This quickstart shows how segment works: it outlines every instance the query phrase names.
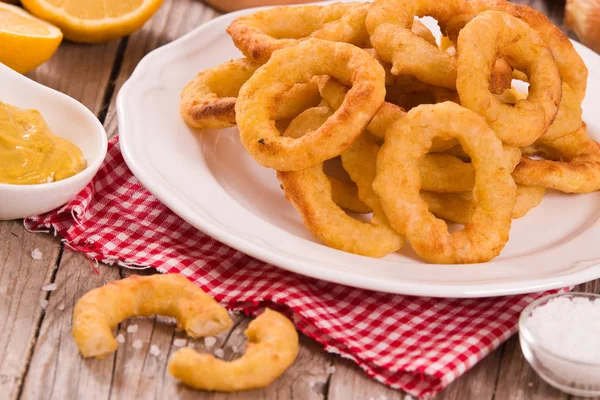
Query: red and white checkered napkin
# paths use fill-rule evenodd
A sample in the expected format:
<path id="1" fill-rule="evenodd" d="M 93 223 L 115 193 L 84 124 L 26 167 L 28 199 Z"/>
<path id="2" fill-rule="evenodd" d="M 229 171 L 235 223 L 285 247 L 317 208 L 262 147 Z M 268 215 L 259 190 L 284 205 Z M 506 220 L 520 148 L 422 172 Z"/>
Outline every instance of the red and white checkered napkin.
<path id="1" fill-rule="evenodd" d="M 179 218 L 142 187 L 126 166 L 115 138 L 110 144 L 108 156 L 104 165 L 95 178 L 75 199 L 58 211 L 25 220 L 26 226 L 31 229 L 54 228 L 75 249 L 99 261 L 124 265 L 152 266 L 162 272 L 181 273 L 229 308 L 252 312 L 257 311 L 262 303 L 276 303 L 286 310 L 292 310 L 295 322 L 301 331 L 323 344 L 328 351 L 338 353 L 356 362 L 371 376 L 382 383 L 420 397 L 429 397 L 441 390 L 515 333 L 519 313 L 526 305 L 541 294 L 481 299 L 445 299 L 410 297 L 369 291 L 326 282 L 291 273 L 252 258 L 229 247 L 200 232 Z"/>

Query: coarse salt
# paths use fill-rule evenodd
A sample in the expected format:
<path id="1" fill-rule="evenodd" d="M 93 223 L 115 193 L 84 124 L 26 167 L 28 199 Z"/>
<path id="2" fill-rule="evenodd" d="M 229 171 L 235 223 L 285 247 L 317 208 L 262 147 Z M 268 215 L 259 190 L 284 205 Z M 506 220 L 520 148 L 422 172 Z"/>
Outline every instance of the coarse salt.
<path id="1" fill-rule="evenodd" d="M 173 345 L 176 347 L 182 347 L 186 345 L 187 341 L 186 339 L 178 338 L 173 341 Z"/>
<path id="2" fill-rule="evenodd" d="M 327 368 L 327 372 L 329 375 L 333 374 L 336 370 L 335 366 L 331 366 Z"/>
<path id="3" fill-rule="evenodd" d="M 534 309 L 527 323 L 528 329 L 541 346 L 553 353 L 565 358 L 586 363 L 597 363 L 600 359 L 600 301 L 593 301 L 587 298 L 579 297 L 572 298 L 566 297 L 559 297 L 550 300 L 545 304 Z"/>
<path id="4" fill-rule="evenodd" d="M 219 358 L 223 358 L 224 356 L 224 350 L 220 348 L 218 348 L 214 350 L 214 353 L 215 357 Z"/>
<path id="5" fill-rule="evenodd" d="M 31 253 L 31 255 L 32 259 L 37 260 L 41 260 L 43 255 L 41 251 L 37 248 L 35 248 Z"/>
<path id="6" fill-rule="evenodd" d="M 132 344 L 132 347 L 136 349 L 141 349 L 143 347 L 143 343 L 140 339 L 136 339 Z"/>
<path id="7" fill-rule="evenodd" d="M 407 394 L 406 396 L 405 394 L 404 400 L 413 400 L 413 397 Z"/>
<path id="8" fill-rule="evenodd" d="M 125 342 L 125 338 L 122 334 L 118 334 L 116 337 L 116 341 L 121 344 L 123 344 Z"/>
<path id="9" fill-rule="evenodd" d="M 134 325 L 129 325 L 127 328 L 127 333 L 136 333 L 138 330 L 138 325 Z"/>
<path id="10" fill-rule="evenodd" d="M 52 291 L 56 290 L 57 286 L 57 284 L 55 283 L 51 283 L 53 284 L 46 285 L 42 287 L 42 290 L 45 291 Z"/>
<path id="11" fill-rule="evenodd" d="M 63 311 L 65 308 L 65 306 L 62 302 L 61 304 L 57 306 L 57 308 L 59 311 Z"/>
<path id="12" fill-rule="evenodd" d="M 46 310 L 47 307 L 49 302 L 47 301 L 49 300 L 43 299 L 40 302 L 40 304 L 43 310 Z"/>
<path id="13" fill-rule="evenodd" d="M 216 338 L 211 336 L 208 336 L 204 338 L 204 345 L 208 348 L 209 348 L 213 347 L 216 343 L 217 342 Z"/>
<path id="14" fill-rule="evenodd" d="M 156 356 L 158 357 L 161 353 L 161 351 L 157 345 L 151 345 L 150 349 L 149 351 L 151 355 Z"/>

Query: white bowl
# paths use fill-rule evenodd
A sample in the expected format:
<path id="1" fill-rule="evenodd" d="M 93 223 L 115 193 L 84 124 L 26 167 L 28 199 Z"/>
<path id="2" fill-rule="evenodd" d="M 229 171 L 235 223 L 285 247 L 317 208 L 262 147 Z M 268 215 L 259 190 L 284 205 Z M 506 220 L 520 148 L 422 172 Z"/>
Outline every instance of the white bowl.
<path id="1" fill-rule="evenodd" d="M 38 109 L 54 134 L 69 140 L 80 148 L 87 160 L 87 169 L 67 179 L 51 183 L 32 185 L 22 185 L 0 184 L 0 220 L 8 220 L 22 218 L 47 212 L 62 206 L 74 198 L 93 178 L 102 164 L 107 152 L 107 135 L 102 125 L 93 113 L 80 103 L 66 95 L 37 83 L 1 64 L 0 65 L 0 101 L 25 109 Z"/>

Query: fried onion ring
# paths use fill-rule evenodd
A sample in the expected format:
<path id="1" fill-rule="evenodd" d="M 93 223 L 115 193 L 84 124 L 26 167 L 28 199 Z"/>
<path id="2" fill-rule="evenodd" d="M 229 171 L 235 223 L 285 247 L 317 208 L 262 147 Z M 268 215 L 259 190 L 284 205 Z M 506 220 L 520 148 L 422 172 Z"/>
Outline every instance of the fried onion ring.
<path id="1" fill-rule="evenodd" d="M 483 116 L 504 143 L 516 146 L 527 146 L 536 141 L 548 128 L 556 116 L 561 96 L 561 82 L 559 73 L 549 48 L 536 32 L 524 22 L 507 14 L 494 11 L 486 11 L 478 15 L 463 28 L 458 36 L 457 79 L 456 84 L 462 105 Z M 508 60 L 512 67 L 522 71 L 527 71 L 530 84 L 528 96 L 514 105 L 503 104 L 496 96 L 489 91 L 489 79 L 496 59 L 501 56 Z"/>
<path id="2" fill-rule="evenodd" d="M 575 93 L 567 83 L 563 81 L 562 86 L 562 95 L 557 115 L 553 122 L 545 133 L 541 137 L 540 139 L 552 141 L 560 138 L 577 131 L 582 126 L 582 112 L 581 105 Z"/>
<path id="3" fill-rule="evenodd" d="M 230 328 L 232 323 L 227 311 L 208 295 L 184 277 L 176 274 L 166 274 L 164 275 L 140 276 L 135 275 L 121 280 L 111 282 L 99 288 L 93 289 L 79 299 L 74 309 L 72 335 L 83 357 L 94 357 L 101 358 L 115 351 L 119 345 L 112 334 L 112 330 L 122 321 L 127 318 L 160 314 L 176 318 L 180 326 L 193 338 L 216 335 Z"/>
<path id="4" fill-rule="evenodd" d="M 434 85 L 454 89 L 456 84 L 456 61 L 453 56 L 443 51 L 437 46 L 414 34 L 411 30 L 415 17 L 431 16 L 437 20 L 443 33 L 448 35 L 452 40 L 456 39 L 459 32 L 475 14 L 473 9 L 463 0 L 432 1 L 427 2 L 407 0 L 376 0 L 369 11 L 366 20 L 367 29 L 371 36 L 371 43 L 383 60 L 393 64 L 392 73 L 396 75 L 411 75 L 416 77 L 421 81 Z"/>
<path id="5" fill-rule="evenodd" d="M 293 7 L 285 6 L 266 9 L 247 16 L 239 17 L 231 23 L 227 30 L 237 48 L 249 59 L 264 63 L 268 61 L 274 51 L 287 47 L 295 45 L 308 38 L 315 38 L 339 42 L 345 42 L 362 47 L 369 47 L 369 37 L 364 23 L 370 4 L 366 3 L 356 2 L 352 3 L 335 3 L 324 6 L 305 6 Z"/>
<path id="6" fill-rule="evenodd" d="M 168 365 L 168 370 L 171 375 L 191 387 L 201 390 L 229 392 L 268 387 L 277 378 L 284 373 L 287 368 L 293 364 L 299 352 L 299 341 L 297 332 L 292 322 L 280 313 L 267 309 L 263 313 L 250 323 L 245 333 L 248 340 L 245 353 L 239 358 L 230 362 L 218 359 L 209 354 L 201 354 L 190 348 L 182 348 L 176 352 Z"/>
<path id="7" fill-rule="evenodd" d="M 358 137 L 382 105 L 385 97 L 385 73 L 380 64 L 366 52 L 350 44 L 333 42 L 316 39 L 309 39 L 295 46 L 284 48 L 274 53 L 268 63 L 259 68 L 241 89 L 236 105 L 236 117 L 242 142 L 246 149 L 261 165 L 281 171 L 297 171 L 314 166 L 339 155 Z M 270 116 L 270 110 L 274 108 L 277 95 L 284 92 L 296 83 L 307 82 L 316 75 L 330 75 L 344 84 L 351 86 L 340 108 L 318 129 L 298 139 L 282 137 Z"/>
<path id="8" fill-rule="evenodd" d="M 580 103 L 584 98 L 586 89 L 588 72 L 587 68 L 568 37 L 542 13 L 530 7 L 523 5 L 514 4 L 504 0 L 471 0 L 469 2 L 477 12 L 482 12 L 488 10 L 493 10 L 505 12 L 525 22 L 540 34 L 541 37 L 549 46 L 552 52 L 562 78 L 573 90 Z"/>
<path id="9" fill-rule="evenodd" d="M 512 213 L 515 204 L 516 186 L 506 165 L 505 153 L 500 141 L 483 119 L 474 113 L 451 102 L 432 105 L 422 105 L 408 112 L 406 116 L 390 127 L 377 161 L 377 175 L 373 185 L 391 225 L 399 232 L 406 235 L 416 253 L 429 262 L 440 263 L 473 263 L 489 261 L 499 254 L 508 239 Z M 476 171 L 473 195 L 477 205 L 470 220 L 461 231 L 449 234 L 447 224 L 429 212 L 427 204 L 421 197 L 421 179 L 417 162 L 427 153 L 433 137 L 457 138 L 469 156 Z"/>
<path id="10" fill-rule="evenodd" d="M 473 196 L 472 192 L 453 193 L 441 193 L 422 191 L 421 196 L 427 202 L 430 212 L 438 217 L 448 221 L 464 224 L 468 223 L 471 219 L 476 206 L 473 200 Z M 532 187 L 517 185 L 516 200 L 512 215 L 512 219 L 517 219 L 523 217 L 533 208 L 539 205 L 546 191 L 546 188 Z"/>

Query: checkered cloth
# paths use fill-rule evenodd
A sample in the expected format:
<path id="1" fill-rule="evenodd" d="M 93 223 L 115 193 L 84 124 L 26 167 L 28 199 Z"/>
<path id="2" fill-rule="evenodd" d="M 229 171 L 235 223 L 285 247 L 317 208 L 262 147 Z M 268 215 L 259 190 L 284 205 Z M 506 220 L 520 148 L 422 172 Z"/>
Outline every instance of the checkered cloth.
<path id="1" fill-rule="evenodd" d="M 401 389 L 415 396 L 427 398 L 440 391 L 506 340 L 516 331 L 517 320 L 522 309 L 540 294 L 480 299 L 445 299 L 412 297 L 352 288 L 294 274 L 257 260 L 227 246 L 204 234 L 183 221 L 162 204 L 141 185 L 128 169 L 122 157 L 117 139 L 112 139 L 105 163 L 93 181 L 72 201 L 58 211 L 27 219 L 24 224 L 31 230 L 49 228 L 58 232 L 71 247 L 98 261 L 129 266 L 151 266 L 164 273 L 181 273 L 230 309 L 239 309 L 251 314 L 259 311 L 261 306 L 277 307 L 292 316 L 299 330 L 323 344 L 326 350 L 353 360 L 373 378 L 393 388 Z"/>

